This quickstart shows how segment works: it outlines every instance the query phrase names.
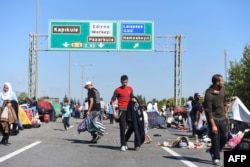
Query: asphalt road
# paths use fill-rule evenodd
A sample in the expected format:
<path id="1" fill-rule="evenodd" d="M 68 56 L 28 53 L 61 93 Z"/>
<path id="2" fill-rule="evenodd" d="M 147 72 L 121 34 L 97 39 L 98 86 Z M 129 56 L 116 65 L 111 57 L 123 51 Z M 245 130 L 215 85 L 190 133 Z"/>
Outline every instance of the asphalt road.
<path id="1" fill-rule="evenodd" d="M 106 127 L 105 134 L 97 144 L 92 144 L 87 141 L 91 141 L 91 135 L 87 132 L 79 134 L 76 129 L 80 119 L 71 118 L 70 122 L 72 127 L 66 131 L 64 129 L 60 118 L 58 118 L 56 122 L 43 123 L 40 128 L 23 129 L 17 136 L 10 136 L 10 146 L 0 145 L 0 166 L 5 167 L 77 167 L 130 167 L 161 167 L 165 166 L 170 167 L 202 167 L 209 167 L 213 166 L 209 154 L 205 152 L 205 148 L 196 149 L 176 148 L 161 147 L 157 144 L 166 141 L 171 143 L 179 136 L 187 136 L 191 134 L 190 132 L 178 131 L 171 129 L 150 129 L 149 132 L 153 140 L 150 144 L 144 144 L 139 151 L 134 151 L 133 139 L 133 135 L 128 143 L 129 149 L 125 152 L 120 151 L 119 132 L 119 128 L 118 124 L 111 125 L 108 120 L 103 121 Z"/>

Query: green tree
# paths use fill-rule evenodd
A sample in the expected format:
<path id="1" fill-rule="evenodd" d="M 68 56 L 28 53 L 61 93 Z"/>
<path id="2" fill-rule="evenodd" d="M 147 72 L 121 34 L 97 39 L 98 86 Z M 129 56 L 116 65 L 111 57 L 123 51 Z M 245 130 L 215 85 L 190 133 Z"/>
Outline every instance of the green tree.
<path id="1" fill-rule="evenodd" d="M 239 62 L 235 61 L 234 62 L 230 62 L 230 67 L 228 73 L 228 83 L 226 83 L 226 91 L 229 96 L 238 96 L 246 106 L 248 108 L 250 108 L 250 100 L 249 96 L 250 92 L 250 85 L 249 87 L 250 79 L 250 45 L 248 45 L 244 48 L 243 57 Z"/>
<path id="2" fill-rule="evenodd" d="M 145 97 L 142 96 L 142 95 L 138 95 L 136 96 L 139 101 L 141 104 L 142 105 L 146 105 L 146 102 Z"/>
<path id="3" fill-rule="evenodd" d="M 28 94 L 25 92 L 21 92 L 17 98 L 18 98 L 18 100 L 19 104 L 23 104 L 25 101 L 25 97 L 28 97 Z"/>

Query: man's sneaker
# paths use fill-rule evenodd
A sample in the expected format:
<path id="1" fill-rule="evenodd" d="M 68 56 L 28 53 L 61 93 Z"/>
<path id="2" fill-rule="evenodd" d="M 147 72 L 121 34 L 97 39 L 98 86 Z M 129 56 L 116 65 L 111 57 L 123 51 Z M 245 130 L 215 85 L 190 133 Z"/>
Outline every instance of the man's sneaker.
<path id="1" fill-rule="evenodd" d="M 220 160 L 219 159 L 215 159 L 213 162 L 214 165 L 220 165 Z"/>
<path id="2" fill-rule="evenodd" d="M 121 151 L 126 151 L 126 146 L 121 146 Z"/>
<path id="3" fill-rule="evenodd" d="M 97 141 L 101 138 L 98 134 L 97 136 L 93 138 L 92 143 L 97 143 Z"/>
<path id="4" fill-rule="evenodd" d="M 128 150 L 128 146 L 126 145 L 125 144 L 125 149 Z"/>
<path id="5" fill-rule="evenodd" d="M 140 149 L 141 148 L 137 146 L 136 148 L 135 146 L 135 151 L 139 151 Z"/>
<path id="6" fill-rule="evenodd" d="M 95 141 L 97 137 L 97 135 L 93 135 L 93 137 L 91 141 L 90 142 L 90 143 L 94 143 L 92 142 Z"/>

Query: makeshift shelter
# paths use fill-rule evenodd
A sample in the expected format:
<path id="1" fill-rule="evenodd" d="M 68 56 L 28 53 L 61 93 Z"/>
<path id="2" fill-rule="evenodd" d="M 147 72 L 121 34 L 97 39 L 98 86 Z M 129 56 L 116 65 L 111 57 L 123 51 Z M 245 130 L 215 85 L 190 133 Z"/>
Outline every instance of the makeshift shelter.
<path id="1" fill-rule="evenodd" d="M 232 101 L 229 108 L 228 113 L 232 113 L 232 114 L 231 118 L 235 120 L 243 122 L 250 123 L 250 113 L 246 106 L 243 104 L 241 100 L 237 97 L 236 99 Z"/>
<path id="2" fill-rule="evenodd" d="M 55 111 L 57 117 L 58 117 L 62 114 L 61 111 L 61 104 L 58 102 L 52 102 L 52 106 L 54 111 Z"/>
<path id="3" fill-rule="evenodd" d="M 175 108 L 174 106 L 173 119 L 172 124 L 175 124 L 177 126 L 184 126 L 185 123 L 184 122 L 186 121 L 187 117 L 187 113 L 184 108 L 183 108 L 176 106 Z"/>
<path id="4" fill-rule="evenodd" d="M 52 105 L 49 101 L 45 100 L 42 100 L 38 102 L 38 113 L 41 114 L 50 113 L 53 109 Z"/>
<path id="5" fill-rule="evenodd" d="M 18 111 L 19 119 L 22 127 L 25 128 L 31 128 L 32 126 L 31 122 L 27 115 L 22 107 L 19 106 Z"/>
<path id="6" fill-rule="evenodd" d="M 250 113 L 248 109 L 247 108 L 237 96 L 230 104 L 230 106 L 228 110 L 228 111 L 230 118 L 231 125 L 234 124 L 234 127 L 238 130 L 244 130 L 244 128 L 246 128 L 250 122 Z"/>
<path id="7" fill-rule="evenodd" d="M 174 108 L 174 114 L 173 112 L 174 115 L 178 113 L 187 114 L 187 113 L 184 108 L 182 108 L 177 106 L 175 107 Z"/>
<path id="8" fill-rule="evenodd" d="M 165 119 L 161 116 L 160 115 L 157 111 L 153 110 L 149 110 L 151 111 L 147 112 L 148 115 L 148 119 L 149 127 L 153 128 L 156 127 L 162 128 L 166 128 L 166 124 Z"/>
<path id="9" fill-rule="evenodd" d="M 52 105 L 49 101 L 45 100 L 42 100 L 38 102 L 38 106 L 37 109 L 39 114 L 39 118 L 43 121 L 43 118 L 45 114 L 49 114 L 50 118 L 50 121 L 56 121 L 56 114 L 54 109 Z"/>

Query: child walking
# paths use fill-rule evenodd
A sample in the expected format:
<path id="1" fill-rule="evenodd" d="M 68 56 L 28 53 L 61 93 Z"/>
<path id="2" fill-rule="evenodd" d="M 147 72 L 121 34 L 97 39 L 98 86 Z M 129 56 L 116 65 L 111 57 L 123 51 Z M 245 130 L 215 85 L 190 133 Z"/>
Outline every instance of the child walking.
<path id="1" fill-rule="evenodd" d="M 71 114 L 70 109 L 70 105 L 68 104 L 68 100 L 66 99 L 65 98 L 64 103 L 62 107 L 62 112 L 61 110 L 62 114 L 62 120 L 64 125 L 64 129 L 66 130 L 70 127 L 69 122 L 70 116 Z"/>
<path id="2" fill-rule="evenodd" d="M 150 144 L 148 143 L 152 142 L 152 140 L 149 134 L 148 129 L 149 129 L 148 126 L 148 119 L 147 108 L 144 104 L 142 107 L 144 120 L 144 124 L 145 138 L 144 144 Z"/>

